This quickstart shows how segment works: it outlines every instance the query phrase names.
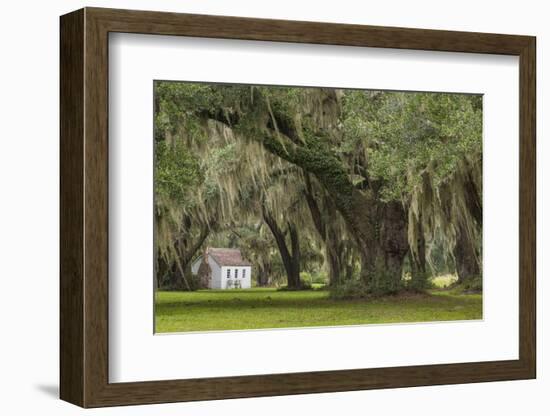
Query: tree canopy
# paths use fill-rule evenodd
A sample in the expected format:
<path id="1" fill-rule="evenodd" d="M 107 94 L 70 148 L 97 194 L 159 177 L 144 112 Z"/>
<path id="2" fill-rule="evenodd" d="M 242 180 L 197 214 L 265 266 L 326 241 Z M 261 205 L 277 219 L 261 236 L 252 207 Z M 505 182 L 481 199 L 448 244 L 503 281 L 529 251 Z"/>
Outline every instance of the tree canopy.
<path id="1" fill-rule="evenodd" d="M 480 275 L 482 211 L 482 97 L 478 95 L 212 84 L 161 81 L 155 83 L 155 186 L 159 284 L 191 289 L 194 278 L 189 274 L 190 263 L 211 243 L 241 248 L 258 268 L 257 283 L 261 285 L 283 280 L 294 289 L 304 285 L 299 273 L 324 273 L 332 286 L 348 280 L 358 280 L 372 293 L 392 293 L 406 285 L 404 267 L 417 288 L 425 285 L 427 276 L 443 264 L 453 262 L 460 279 L 470 279 Z"/>

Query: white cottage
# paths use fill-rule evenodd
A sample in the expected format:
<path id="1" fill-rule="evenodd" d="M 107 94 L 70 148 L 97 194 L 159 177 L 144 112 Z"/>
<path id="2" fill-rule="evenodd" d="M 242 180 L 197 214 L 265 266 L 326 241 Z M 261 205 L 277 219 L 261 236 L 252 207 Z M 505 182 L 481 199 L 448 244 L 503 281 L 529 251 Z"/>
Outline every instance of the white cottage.
<path id="1" fill-rule="evenodd" d="M 199 257 L 192 265 L 192 273 L 195 275 L 200 274 L 205 286 L 214 289 L 247 288 L 251 288 L 251 263 L 243 259 L 239 249 L 217 248 L 207 248 L 204 254 Z"/>

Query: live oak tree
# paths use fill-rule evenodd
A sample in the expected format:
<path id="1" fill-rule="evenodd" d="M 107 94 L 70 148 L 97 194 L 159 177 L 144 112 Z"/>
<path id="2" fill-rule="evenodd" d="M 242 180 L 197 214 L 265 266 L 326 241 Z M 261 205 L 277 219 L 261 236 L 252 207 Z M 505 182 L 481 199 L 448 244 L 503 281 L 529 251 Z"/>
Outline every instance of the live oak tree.
<path id="1" fill-rule="evenodd" d="M 380 184 L 379 192 L 381 199 L 388 201 L 401 201 L 407 212 L 407 231 L 409 247 L 409 260 L 414 283 L 421 287 L 425 284 L 429 254 L 429 246 L 437 235 L 442 236 L 447 251 L 454 254 L 458 276 L 461 281 L 479 276 L 481 223 L 481 171 L 482 139 L 481 97 L 476 95 L 450 94 L 382 92 L 354 92 L 349 95 L 351 122 L 347 124 L 353 138 L 367 137 L 367 147 L 360 152 L 368 162 L 368 171 L 372 179 Z"/>
<path id="2" fill-rule="evenodd" d="M 210 186 L 213 204 L 204 206 L 204 192 L 194 192 L 203 210 L 199 216 L 209 226 L 238 218 L 245 222 L 261 218 L 271 231 L 286 270 L 289 286 L 300 287 L 300 234 L 317 235 L 323 246 L 331 283 L 336 284 L 359 264 L 361 279 L 371 292 L 383 294 L 401 289 L 405 257 L 409 259 L 414 283 L 420 287 L 425 284 L 431 248 L 438 237 L 455 259 L 459 278 L 465 280 L 479 274 L 481 221 L 481 97 L 451 94 L 382 92 L 312 88 L 259 87 L 171 83 L 157 84 L 157 97 L 163 110 L 158 112 L 159 123 L 169 127 L 164 140 L 177 135 L 201 161 L 199 171 L 206 179 L 198 181 L 198 189 Z M 290 199 L 303 198 L 295 214 L 281 221 L 291 204 Z M 274 195 L 272 189 L 281 177 L 288 182 L 285 192 Z"/>
<path id="3" fill-rule="evenodd" d="M 260 146 L 255 146 L 238 141 L 230 128 L 216 121 L 194 116 L 182 104 L 181 97 L 197 98 L 191 107 L 200 108 L 208 97 L 200 88 L 169 83 L 157 83 L 156 88 L 156 202 L 159 257 L 162 261 L 158 268 L 168 270 L 169 279 L 165 287 L 180 289 L 195 289 L 190 269 L 192 261 L 199 255 L 208 237 L 217 233 L 216 238 L 223 234 L 224 229 L 235 228 L 235 222 L 242 228 L 254 223 L 260 218 L 273 235 L 272 243 L 277 242 L 282 264 L 286 272 L 289 288 L 300 288 L 300 242 L 298 229 L 299 221 L 286 220 L 279 226 L 279 218 L 282 211 L 295 210 L 299 197 L 288 190 L 296 188 L 291 182 L 294 175 L 292 167 L 272 161 L 262 163 L 263 169 L 257 169 L 260 159 L 272 157 Z M 277 270 L 265 249 L 262 257 L 256 252 L 252 253 L 260 265 L 260 284 L 264 284 L 271 279 L 266 275 Z M 277 175 L 282 177 L 287 188 L 281 186 L 282 182 L 273 180 Z M 257 238 L 255 247 L 259 248 L 261 241 Z"/>

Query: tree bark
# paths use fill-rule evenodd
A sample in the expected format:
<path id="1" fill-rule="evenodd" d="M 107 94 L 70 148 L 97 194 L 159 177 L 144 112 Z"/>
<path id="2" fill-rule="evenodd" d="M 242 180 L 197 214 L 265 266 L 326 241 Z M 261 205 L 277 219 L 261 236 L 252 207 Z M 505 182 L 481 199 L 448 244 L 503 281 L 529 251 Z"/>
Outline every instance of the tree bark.
<path id="1" fill-rule="evenodd" d="M 481 275 L 480 264 L 479 260 L 481 255 L 477 247 L 476 238 L 477 234 L 481 233 L 483 220 L 482 205 L 482 199 L 474 180 L 472 171 L 470 169 L 464 176 L 459 179 L 463 181 L 464 195 L 466 208 L 473 221 L 472 221 L 469 229 L 464 219 L 459 219 L 458 223 L 455 227 L 455 245 L 453 252 L 458 280 L 459 283 L 463 283 Z M 480 159 L 478 163 L 482 163 Z"/>
<path id="2" fill-rule="evenodd" d="M 420 213 L 418 218 L 413 218 L 414 224 L 408 225 L 415 228 L 414 233 L 416 236 L 416 251 L 411 247 L 408 252 L 411 271 L 411 286 L 416 289 L 422 289 L 426 288 L 427 284 L 426 253 L 426 247 L 423 224 L 422 223 L 422 214 Z"/>
<path id="3" fill-rule="evenodd" d="M 300 273 L 300 253 L 299 238 L 298 231 L 295 224 L 288 222 L 288 228 L 290 236 L 292 254 L 291 269 L 291 280 L 289 280 L 289 287 L 297 289 L 301 288 Z"/>
<path id="4" fill-rule="evenodd" d="M 467 229 L 464 224 L 460 221 L 456 235 L 456 244 L 454 250 L 455 263 L 458 277 L 458 282 L 463 283 L 481 275 L 475 244 L 472 238 L 469 237 Z"/>
<path id="5" fill-rule="evenodd" d="M 271 269 L 270 264 L 266 263 L 260 263 L 258 266 L 257 281 L 257 285 L 261 287 L 264 287 L 269 286 L 270 282 L 271 283 L 270 279 L 271 273 Z"/>
<path id="6" fill-rule="evenodd" d="M 173 290 L 195 290 L 196 288 L 193 284 L 193 276 L 191 268 L 193 259 L 201 247 L 208 236 L 210 231 L 207 225 L 203 224 L 201 227 L 200 233 L 196 240 L 192 241 L 188 238 L 187 232 L 183 231 L 181 236 L 175 243 L 175 249 L 178 256 L 178 261 L 173 264 L 172 271 L 168 280 L 168 287 Z M 184 224 L 186 225 L 185 229 L 189 230 L 191 226 L 190 219 L 185 219 Z"/>
<path id="7" fill-rule="evenodd" d="M 365 282 L 375 293 L 382 294 L 396 293 L 401 287 L 401 285 L 404 259 L 409 249 L 407 234 L 407 218 L 405 210 L 402 204 L 397 201 L 393 201 L 386 203 L 380 203 L 377 209 L 376 239 L 374 241 L 373 255 L 367 255 L 363 263 L 362 277 Z"/>
<path id="8" fill-rule="evenodd" d="M 335 286 L 339 284 L 342 280 L 342 269 L 343 267 L 340 256 L 336 249 L 331 245 L 330 241 L 327 241 L 326 246 L 326 252 L 328 268 L 329 282 L 329 286 Z"/>
<path id="9" fill-rule="evenodd" d="M 314 193 L 310 177 L 305 172 L 305 196 L 313 222 L 318 233 L 324 243 L 326 259 L 328 269 L 329 285 L 333 286 L 339 284 L 342 279 L 342 271 L 344 267 L 344 260 L 345 252 L 341 234 L 340 237 L 332 224 L 324 218 Z M 337 215 L 333 206 L 329 199 L 324 197 L 324 210 L 329 218 L 334 222 L 334 216 Z"/>
<path id="10" fill-rule="evenodd" d="M 471 171 L 468 171 L 467 176 L 464 183 L 466 202 L 466 204 L 471 216 L 473 217 L 477 225 L 481 228 L 483 220 L 482 205 L 482 199 L 478 191 L 473 178 Z"/>
<path id="11" fill-rule="evenodd" d="M 287 277 L 287 287 L 293 289 L 298 289 L 301 287 L 300 274 L 300 260 L 299 239 L 298 232 L 295 225 L 288 223 L 288 229 L 291 241 L 290 250 L 287 244 L 285 234 L 278 225 L 276 220 L 264 205 L 262 208 L 262 214 L 265 221 L 272 233 L 275 239 Z"/>
<path id="12" fill-rule="evenodd" d="M 170 290 L 191 290 L 191 286 L 185 276 L 184 272 L 180 268 L 176 261 L 172 265 L 171 271 L 167 280 L 166 288 Z"/>

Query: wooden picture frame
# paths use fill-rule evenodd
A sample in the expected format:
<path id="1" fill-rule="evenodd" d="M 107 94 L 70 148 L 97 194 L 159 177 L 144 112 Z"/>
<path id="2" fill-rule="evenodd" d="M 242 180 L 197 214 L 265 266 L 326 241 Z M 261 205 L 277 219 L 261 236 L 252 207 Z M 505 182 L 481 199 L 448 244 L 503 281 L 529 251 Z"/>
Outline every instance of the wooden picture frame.
<path id="1" fill-rule="evenodd" d="M 535 133 L 536 121 L 535 58 L 536 46 L 535 37 L 337 24 L 92 8 L 86 8 L 61 16 L 60 62 L 61 70 L 60 112 L 61 153 L 60 332 L 60 395 L 62 399 L 83 407 L 93 407 L 328 392 L 536 378 L 535 229 L 536 222 Z M 520 117 L 519 246 L 519 359 L 515 360 L 346 370 L 126 383 L 109 383 L 108 370 L 108 36 L 110 32 L 305 43 L 509 55 L 519 56 L 520 75 L 519 110 Z"/>

